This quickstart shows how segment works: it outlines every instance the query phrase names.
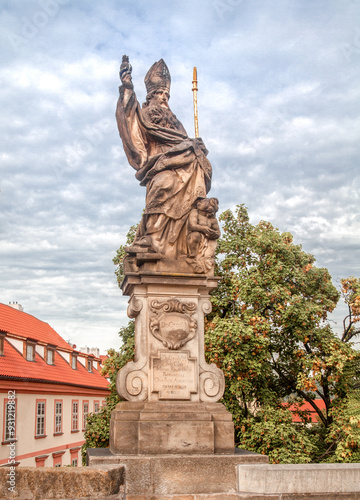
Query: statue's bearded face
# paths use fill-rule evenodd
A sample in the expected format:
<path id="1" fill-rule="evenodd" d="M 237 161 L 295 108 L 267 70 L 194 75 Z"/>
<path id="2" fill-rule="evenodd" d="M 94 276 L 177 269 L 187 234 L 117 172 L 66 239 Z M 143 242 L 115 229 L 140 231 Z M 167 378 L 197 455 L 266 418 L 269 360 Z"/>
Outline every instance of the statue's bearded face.
<path id="1" fill-rule="evenodd" d="M 168 101 L 170 97 L 168 88 L 162 87 L 153 91 L 147 95 L 147 99 L 143 106 L 142 112 L 146 120 L 159 126 L 171 129 L 178 130 L 182 129 L 182 126 L 170 109 L 168 105 Z"/>
<path id="2" fill-rule="evenodd" d="M 151 106 L 160 106 L 166 108 L 168 108 L 168 103 L 170 95 L 169 96 L 169 91 L 165 88 L 161 88 L 156 91 L 151 99 Z"/>

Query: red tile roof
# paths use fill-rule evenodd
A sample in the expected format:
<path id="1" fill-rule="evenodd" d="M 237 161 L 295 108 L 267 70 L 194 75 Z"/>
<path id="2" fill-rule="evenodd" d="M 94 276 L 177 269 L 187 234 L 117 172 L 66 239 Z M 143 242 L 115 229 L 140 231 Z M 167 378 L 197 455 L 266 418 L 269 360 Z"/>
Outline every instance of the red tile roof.
<path id="1" fill-rule="evenodd" d="M 92 373 L 88 372 L 86 368 L 77 360 L 77 370 L 72 369 L 65 359 L 57 352 L 55 352 L 54 365 L 48 365 L 40 355 L 36 353 L 34 362 L 28 361 L 5 339 L 4 346 L 4 356 L 0 358 L 0 378 L 14 378 L 28 381 L 49 382 L 69 385 L 73 385 L 103 389 L 108 388 L 108 382 L 94 367 Z"/>
<path id="2" fill-rule="evenodd" d="M 66 341 L 48 324 L 38 319 L 31 315 L 6 305 L 0 303 L 0 331 L 4 331 L 19 336 L 26 338 L 30 338 L 37 341 L 58 346 L 65 349 L 73 350 Z"/>
<path id="3" fill-rule="evenodd" d="M 306 412 L 308 417 L 310 418 L 310 422 L 314 422 L 315 423 L 319 421 L 319 417 L 317 413 L 310 403 L 306 402 L 302 404 L 295 404 L 289 405 L 283 402 L 283 405 L 289 409 L 293 414 L 293 422 L 303 422 L 299 415 L 295 414 L 299 411 L 303 411 Z M 326 408 L 324 401 L 321 399 L 315 399 L 314 402 L 318 408 L 323 412 Z"/>
<path id="4" fill-rule="evenodd" d="M 4 346 L 4 356 L 0 356 L 0 379 L 10 379 L 24 381 L 31 381 L 63 384 L 68 385 L 100 389 L 107 389 L 109 384 L 107 380 L 94 367 L 91 373 L 77 360 L 77 370 L 72 369 L 69 363 L 55 349 L 54 365 L 48 365 L 44 359 L 37 353 L 35 355 L 35 361 L 27 361 L 23 356 L 5 337 Z M 47 324 L 30 315 L 0 303 L 0 331 L 4 331 L 10 334 L 32 339 L 50 344 L 74 353 L 74 350 Z M 92 355 L 90 359 L 94 359 Z"/>

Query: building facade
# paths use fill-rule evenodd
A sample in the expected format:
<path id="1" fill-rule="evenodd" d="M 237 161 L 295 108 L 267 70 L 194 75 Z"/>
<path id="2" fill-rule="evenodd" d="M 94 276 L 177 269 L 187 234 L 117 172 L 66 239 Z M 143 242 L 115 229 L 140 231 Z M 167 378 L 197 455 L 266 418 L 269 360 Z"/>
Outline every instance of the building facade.
<path id="1" fill-rule="evenodd" d="M 66 465 L 81 466 L 80 448 L 84 442 L 84 432 L 86 424 L 86 416 L 91 412 L 97 412 L 101 406 L 105 404 L 105 398 L 109 393 L 108 382 L 100 373 L 101 359 L 93 354 L 78 351 L 66 341 L 46 323 L 24 312 L 20 306 L 0 304 L 0 432 L 2 432 L 0 450 L 0 466 L 10 464 L 20 466 L 59 466 Z"/>

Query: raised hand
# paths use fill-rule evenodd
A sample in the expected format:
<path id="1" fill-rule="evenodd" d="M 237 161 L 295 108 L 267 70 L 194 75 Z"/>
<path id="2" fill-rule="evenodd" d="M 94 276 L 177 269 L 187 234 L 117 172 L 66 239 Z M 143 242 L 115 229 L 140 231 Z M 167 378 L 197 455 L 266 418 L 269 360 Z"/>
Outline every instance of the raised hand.
<path id="1" fill-rule="evenodd" d="M 129 57 L 125 55 L 123 55 L 119 73 L 120 79 L 124 87 L 132 89 L 133 88 L 132 77 L 131 78 L 132 67 L 130 63 L 129 62 Z"/>

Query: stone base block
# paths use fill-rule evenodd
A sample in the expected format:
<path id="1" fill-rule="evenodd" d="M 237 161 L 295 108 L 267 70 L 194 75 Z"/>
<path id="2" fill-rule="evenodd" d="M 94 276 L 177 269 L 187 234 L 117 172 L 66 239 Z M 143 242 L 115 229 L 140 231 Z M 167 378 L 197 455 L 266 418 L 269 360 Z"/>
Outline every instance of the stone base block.
<path id="1" fill-rule="evenodd" d="M 110 425 L 110 449 L 113 454 L 128 455 L 186 454 L 232 454 L 234 450 L 234 427 L 231 415 L 222 404 L 216 403 L 208 404 L 184 402 L 179 403 L 165 402 L 147 402 L 143 403 L 123 402 L 118 404 L 116 408 L 112 413 Z"/>
<path id="2" fill-rule="evenodd" d="M 57 468 L 51 467 L 17 467 L 15 473 L 15 486 L 13 492 L 9 492 L 10 483 L 8 483 L 10 470 L 10 467 L 0 467 L 0 499 L 10 498 L 22 500 L 77 499 L 88 498 L 102 500 L 119 500 L 125 497 L 125 467 L 114 465 L 104 465 L 96 467 L 61 467 Z"/>
<path id="3" fill-rule="evenodd" d="M 237 486 L 237 465 L 245 463 L 268 463 L 268 457 L 238 449 L 236 454 L 226 455 L 162 455 L 144 456 L 114 455 L 107 449 L 88 449 L 88 463 L 93 466 L 107 464 L 111 465 L 120 464 L 126 467 L 126 500 L 140 500 L 176 498 L 186 499 L 201 498 L 205 499 L 207 495 L 214 495 L 214 499 L 229 499 L 236 498 Z"/>
<path id="4" fill-rule="evenodd" d="M 356 492 L 360 495 L 360 464 L 356 463 L 352 464 L 291 464 L 269 465 L 262 464 L 254 465 L 239 465 L 238 470 L 238 491 L 249 494 L 274 494 L 283 495 L 282 498 L 291 498 L 286 495 L 304 495 L 304 498 L 309 498 L 305 495 L 314 495 L 314 499 L 317 494 L 332 493 L 352 493 Z"/>

